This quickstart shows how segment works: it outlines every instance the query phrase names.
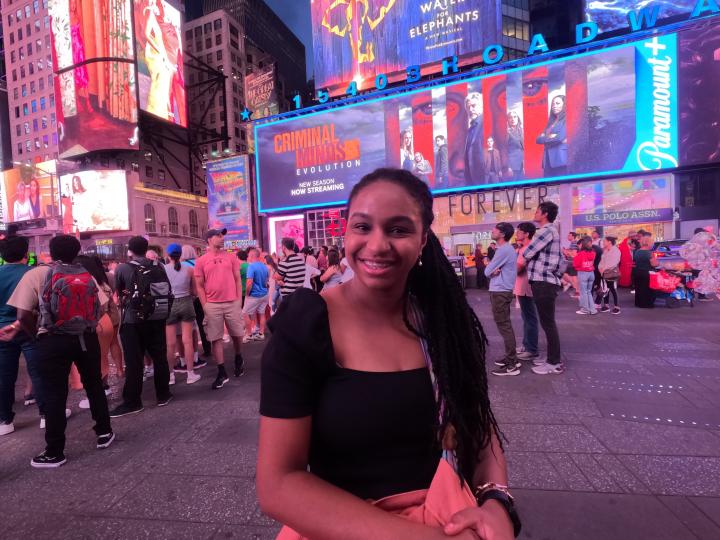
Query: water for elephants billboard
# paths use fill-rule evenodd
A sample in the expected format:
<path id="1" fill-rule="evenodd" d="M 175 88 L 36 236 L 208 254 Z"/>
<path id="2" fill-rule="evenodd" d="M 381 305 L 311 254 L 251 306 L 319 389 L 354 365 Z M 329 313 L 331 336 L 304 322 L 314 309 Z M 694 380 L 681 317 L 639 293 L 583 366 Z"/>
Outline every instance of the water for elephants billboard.
<path id="1" fill-rule="evenodd" d="M 257 126 L 255 130 L 259 208 L 261 212 L 342 204 L 362 176 L 381 166 L 403 167 L 414 172 L 437 193 L 672 168 L 678 166 L 677 91 L 677 35 L 669 34 L 558 60 L 551 61 L 434 87 L 402 93 Z"/>
<path id="2" fill-rule="evenodd" d="M 481 61 L 483 48 L 492 43 L 499 43 L 501 34 L 501 2 L 497 0 L 314 0 L 311 4 L 315 76 L 317 88 L 329 88 L 332 94 L 343 93 L 350 81 L 356 81 L 359 90 L 365 89 L 378 73 L 387 74 L 391 83 L 409 65 L 423 66 L 423 74 L 440 71 L 440 60 L 454 55 L 460 57 L 460 65 L 467 65 Z"/>

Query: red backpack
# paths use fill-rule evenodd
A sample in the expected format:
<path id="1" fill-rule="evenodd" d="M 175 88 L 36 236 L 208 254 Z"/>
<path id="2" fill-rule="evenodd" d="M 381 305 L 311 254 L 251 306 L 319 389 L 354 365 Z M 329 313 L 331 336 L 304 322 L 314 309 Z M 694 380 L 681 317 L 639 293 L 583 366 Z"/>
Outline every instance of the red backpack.
<path id="1" fill-rule="evenodd" d="M 86 332 L 95 332 L 100 316 L 100 303 L 98 295 L 99 290 L 95 281 L 85 268 L 80 265 L 55 262 L 50 267 L 42 292 L 40 306 L 41 326 L 51 333 L 74 335 L 81 335 Z"/>

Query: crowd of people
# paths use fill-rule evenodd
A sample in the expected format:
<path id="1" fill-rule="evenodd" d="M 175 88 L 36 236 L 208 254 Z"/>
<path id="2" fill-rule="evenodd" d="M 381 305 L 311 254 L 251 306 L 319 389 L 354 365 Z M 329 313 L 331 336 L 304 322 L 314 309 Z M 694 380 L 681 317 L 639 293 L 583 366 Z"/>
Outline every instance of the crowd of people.
<path id="1" fill-rule="evenodd" d="M 208 364 L 202 357 L 211 357 L 218 370 L 210 389 L 219 390 L 230 380 L 228 370 L 237 378 L 245 374 L 241 345 L 265 339 L 266 324 L 281 300 L 304 286 L 317 291 L 331 288 L 352 278 L 352 271 L 340 249 L 323 247 L 316 257 L 311 247 L 300 250 L 292 238 L 283 238 L 281 254 L 269 254 L 252 247 L 234 253 L 225 249 L 225 230 L 210 229 L 206 234 L 207 252 L 199 257 L 191 245 L 170 244 L 163 255 L 150 247 L 146 238 L 137 235 L 128 241 L 128 262 L 105 264 L 96 256 L 80 254 L 80 243 L 73 235 L 58 235 L 50 241 L 50 263 L 34 267 L 28 266 L 28 238 L 12 235 L 0 242 L 0 255 L 4 261 L 0 271 L 0 436 L 15 432 L 13 409 L 21 355 L 25 358 L 29 380 L 25 393 L 25 405 L 37 404 L 46 441 L 46 449 L 31 460 L 32 467 L 47 468 L 64 465 L 65 429 L 71 410 L 66 407 L 69 389 L 85 391 L 78 407 L 90 410 L 94 421 L 98 449 L 107 448 L 115 439 L 110 419 L 143 412 L 143 381 L 152 377 L 157 407 L 167 406 L 173 398 L 170 387 L 177 383 L 175 374 L 185 374 L 185 382 L 191 386 L 203 377 L 198 371 Z M 110 362 L 119 378 L 124 378 L 121 402 L 111 409 L 108 405 Z M 225 368 L 225 341 L 233 343 L 234 355 L 232 369 Z"/>

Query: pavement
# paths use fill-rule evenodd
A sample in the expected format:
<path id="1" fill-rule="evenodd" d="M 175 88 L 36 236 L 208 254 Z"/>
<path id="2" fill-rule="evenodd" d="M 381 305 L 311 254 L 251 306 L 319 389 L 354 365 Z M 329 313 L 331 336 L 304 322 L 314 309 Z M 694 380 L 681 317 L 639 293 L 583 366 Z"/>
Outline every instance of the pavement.
<path id="1" fill-rule="evenodd" d="M 558 316 L 567 371 L 562 376 L 534 376 L 526 366 L 518 377 L 490 377 L 491 400 L 504 435 L 512 487 L 524 525 L 521 538 L 538 540 L 653 539 L 720 539 L 720 301 L 676 309 L 639 310 L 632 307 L 632 296 L 621 292 L 621 315 L 577 316 L 575 300 L 564 294 L 559 302 Z M 166 408 L 155 408 L 150 380 L 145 385 L 145 412 L 112 421 L 118 438 L 108 450 L 95 450 L 90 412 L 77 409 L 80 393 L 72 392 L 69 400 L 73 413 L 67 426 L 67 465 L 55 470 L 33 470 L 28 461 L 44 447 L 35 409 L 17 403 L 16 433 L 0 438 L 0 539 L 168 538 L 273 539 L 280 527 L 259 510 L 254 487 L 259 390 L 259 360 L 263 344 L 246 346 L 247 374 L 215 392 L 208 389 L 216 369 L 203 368 L 203 380 L 189 387 L 178 373 L 173 402 Z M 502 343 L 492 320 L 487 293 L 469 289 L 468 295 L 490 337 L 488 368 L 502 353 Z M 519 310 L 512 309 L 516 329 L 520 328 Z M 120 390 L 113 375 L 113 402 Z"/>

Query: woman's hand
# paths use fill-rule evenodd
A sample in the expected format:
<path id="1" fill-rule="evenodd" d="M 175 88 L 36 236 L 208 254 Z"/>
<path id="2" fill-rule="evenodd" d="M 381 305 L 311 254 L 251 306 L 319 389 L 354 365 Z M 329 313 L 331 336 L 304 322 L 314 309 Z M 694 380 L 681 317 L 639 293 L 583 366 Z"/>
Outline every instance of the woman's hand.
<path id="1" fill-rule="evenodd" d="M 507 512 L 500 502 L 490 499 L 480 507 L 465 509 L 455 514 L 444 528 L 444 532 L 449 536 L 456 536 L 464 531 L 471 530 L 482 540 L 514 540 L 513 526 Z"/>

